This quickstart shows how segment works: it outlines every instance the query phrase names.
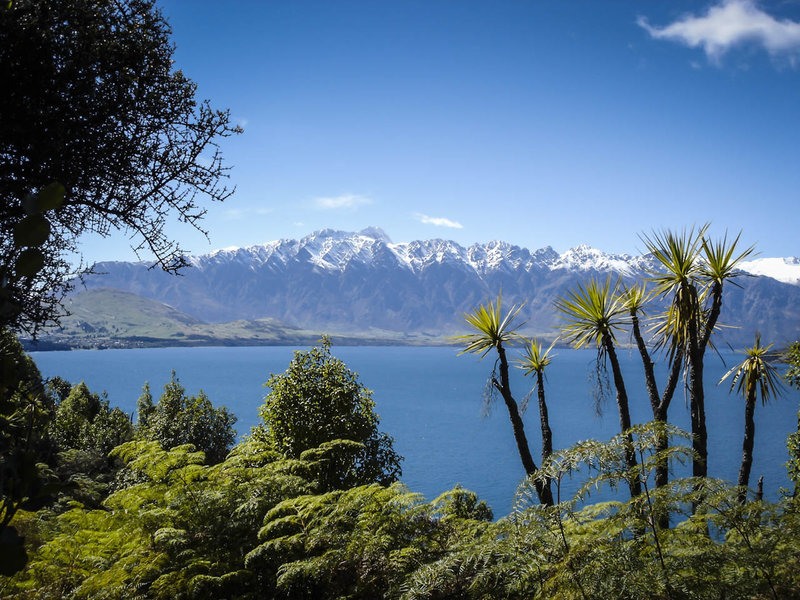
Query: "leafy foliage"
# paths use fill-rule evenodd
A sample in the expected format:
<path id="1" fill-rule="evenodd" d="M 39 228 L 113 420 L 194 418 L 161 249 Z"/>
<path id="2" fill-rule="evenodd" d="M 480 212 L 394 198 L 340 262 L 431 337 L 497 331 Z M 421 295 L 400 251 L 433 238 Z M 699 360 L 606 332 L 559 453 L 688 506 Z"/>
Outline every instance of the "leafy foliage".
<path id="1" fill-rule="evenodd" d="M 789 460 L 786 465 L 789 475 L 795 486 L 794 491 L 795 497 L 800 496 L 800 407 L 798 410 L 798 423 L 797 430 L 790 435 L 787 441 L 787 446 L 789 454 Z M 788 364 L 788 368 L 785 374 L 785 378 L 789 385 L 800 390 L 800 342 L 796 342 L 790 345 L 782 359 Z"/>
<path id="2" fill-rule="evenodd" d="M 22 211 L 13 222 L 6 223 L 0 208 L 0 232 L 14 234 L 0 237 L 0 330 L 15 326 L 36 330 L 39 324 L 47 320 L 55 312 L 59 296 L 56 289 L 45 291 L 46 284 L 41 281 L 53 277 L 53 272 L 59 268 L 58 260 L 47 262 L 44 248 L 48 243 L 51 227 L 48 215 L 63 204 L 65 190 L 61 184 L 53 182 L 34 193 L 26 194 Z"/>
<path id="3" fill-rule="evenodd" d="M 479 539 L 414 572 L 409 578 L 402 598 L 441 598 L 445 597 L 531 599 L 644 598 L 790 598 L 800 592 L 800 587 L 788 564 L 797 565 L 800 555 L 790 548 L 799 536 L 797 502 L 786 499 L 775 505 L 763 502 L 739 503 L 736 488 L 712 479 L 674 480 L 656 491 L 645 485 L 643 494 L 628 501 L 584 505 L 588 494 L 599 485 L 615 485 L 635 475 L 648 482 L 657 465 L 664 460 L 683 460 L 693 453 L 689 447 L 672 447 L 665 456 L 656 450 L 661 422 L 635 427 L 632 433 L 640 460 L 634 473 L 629 471 L 624 457 L 627 436 L 619 435 L 607 443 L 588 441 L 554 454 L 552 460 L 544 463 L 536 477 L 550 477 L 555 482 L 575 471 L 593 473 L 573 498 L 561 498 L 552 508 L 537 503 L 530 480 L 520 488 L 514 512 Z M 685 515 L 685 520 L 666 530 L 655 527 L 659 511 L 667 509 Z M 701 503 L 696 515 L 686 515 L 687 507 L 696 501 Z M 669 435 L 686 436 L 669 427 Z"/>
<path id="4" fill-rule="evenodd" d="M 52 408 L 43 386 L 41 375 L 31 358 L 23 352 L 21 345 L 13 334 L 0 328 L 0 575 L 10 575 L 23 567 L 27 556 L 23 544 L 24 540 L 10 523 L 19 509 L 35 509 L 48 500 L 54 490 L 44 472 L 44 466 L 39 464 L 38 447 L 51 414 Z"/>
<path id="5" fill-rule="evenodd" d="M 379 417 L 374 411 L 373 393 L 361 384 L 356 373 L 348 369 L 342 361 L 332 356 L 330 340 L 323 337 L 321 345 L 304 352 L 296 351 L 287 370 L 282 374 L 272 374 L 266 384 L 270 391 L 258 413 L 264 422 L 254 429 L 251 436 L 268 444 L 270 448 L 289 458 L 299 458 L 305 452 L 336 440 L 350 440 L 361 445 L 360 449 L 345 460 L 338 460 L 339 468 L 329 471 L 329 482 L 334 487 L 346 487 L 375 482 L 390 484 L 401 475 L 401 457 L 394 451 L 392 437 L 378 431 Z"/>
<path id="6" fill-rule="evenodd" d="M 62 395 L 65 391 L 63 380 L 49 381 L 47 386 L 56 394 L 53 418 L 46 429 L 46 444 L 40 457 L 48 463 L 64 487 L 59 495 L 59 504 L 53 506 L 53 510 L 63 510 L 70 502 L 77 501 L 96 509 L 106 497 L 120 467 L 120 462 L 108 455 L 115 447 L 132 439 L 135 432 L 129 417 L 118 408 L 111 408 L 107 399 L 90 391 L 84 381 L 72 387 L 63 399 L 57 395 L 60 387 Z"/>
<path id="7" fill-rule="evenodd" d="M 85 451 L 94 451 L 104 456 L 117 446 L 133 438 L 133 427 L 128 416 L 118 408 L 110 408 L 108 400 L 90 392 L 86 384 L 82 382 L 73 387 L 67 397 L 56 405 L 54 417 L 48 429 L 48 434 L 59 450 L 75 449 Z"/>
<path id="8" fill-rule="evenodd" d="M 198 204 L 197 195 L 223 201 L 231 192 L 218 184 L 226 174 L 216 141 L 239 130 L 230 126 L 230 116 L 195 99 L 196 85 L 173 67 L 173 46 L 169 38 L 171 29 L 152 0 L 65 0 L 57 2 L 14 0 L 0 6 L 0 112 L 0 258 L 4 276 L 3 288 L 17 312 L 0 320 L 0 326 L 36 327 L 57 317 L 60 293 L 71 270 L 67 255 L 76 251 L 78 238 L 86 232 L 105 236 L 120 229 L 136 238 L 136 249 L 152 256 L 159 265 L 170 272 L 187 264 L 181 249 L 168 238 L 165 227 L 173 219 L 198 227 L 205 211 Z M 56 180 L 61 191 L 53 203 L 42 193 Z"/>
<path id="9" fill-rule="evenodd" d="M 537 502 L 532 479 L 520 488 L 514 510 L 508 517 L 491 523 L 491 511 L 470 492 L 457 488 L 428 503 L 398 484 L 387 487 L 376 484 L 329 491 L 318 480 L 324 448 L 300 458 L 283 458 L 266 443 L 251 439 L 236 446 L 224 461 L 211 467 L 189 445 L 164 450 L 154 441 L 131 441 L 114 450 L 140 482 L 108 496 L 101 511 L 78 507 L 36 525 L 41 543 L 24 572 L 0 582 L 0 593 L 9 598 L 241 598 L 349 598 L 634 599 L 791 598 L 800 594 L 796 573 L 800 565 L 800 513 L 797 500 L 785 497 L 776 504 L 759 501 L 740 504 L 736 487 L 711 479 L 678 479 L 657 490 L 648 485 L 658 464 L 689 459 L 693 450 L 677 444 L 659 452 L 656 441 L 663 433 L 680 440 L 687 434 L 658 422 L 635 427 L 630 433 L 640 459 L 633 473 L 628 469 L 624 454 L 628 441 L 622 433 L 608 442 L 587 441 L 553 454 L 537 474 L 559 483 L 572 474 L 590 475 L 574 497 L 558 499 L 551 508 Z M 642 494 L 626 502 L 586 503 L 597 486 L 618 486 L 633 476 L 645 482 Z M 668 529 L 655 527 L 661 510 L 684 518 Z M 35 530 L 31 517 L 24 515 L 20 522 Z M 699 503 L 695 515 L 687 512 L 691 503 Z"/>
<path id="10" fill-rule="evenodd" d="M 789 384 L 793 387 L 800 389 L 800 342 L 795 342 L 789 346 L 782 359 L 788 364 L 788 368 L 785 374 L 785 378 Z"/>
<path id="11" fill-rule="evenodd" d="M 203 453 L 210 464 L 215 464 L 223 461 L 236 437 L 234 426 L 237 418 L 224 407 L 215 408 L 205 394 L 201 391 L 195 396 L 188 396 L 173 370 L 170 381 L 166 384 L 158 402 L 154 404 L 147 383 L 138 402 L 138 435 L 144 439 L 155 440 L 166 450 L 186 444 L 190 444 Z"/>
<path id="12" fill-rule="evenodd" d="M 420 565 L 445 556 L 447 552 L 468 542 L 488 528 L 487 519 L 492 516 L 485 504 L 477 502 L 474 494 L 457 488 L 428 503 L 423 503 L 419 495 L 410 493 L 398 484 L 386 487 L 374 484 L 321 495 L 297 497 L 279 504 L 265 516 L 265 525 L 258 534 L 262 544 L 247 555 L 246 566 L 260 570 L 263 565 L 280 564 L 275 580 L 277 597 L 358 598 L 398 597 L 406 576 Z"/>

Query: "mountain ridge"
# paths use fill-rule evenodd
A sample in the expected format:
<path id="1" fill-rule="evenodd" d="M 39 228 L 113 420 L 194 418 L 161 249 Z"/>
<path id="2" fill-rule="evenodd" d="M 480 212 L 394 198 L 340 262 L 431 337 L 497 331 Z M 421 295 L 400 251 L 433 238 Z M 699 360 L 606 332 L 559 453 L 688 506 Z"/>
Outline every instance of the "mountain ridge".
<path id="1" fill-rule="evenodd" d="M 103 262 L 96 267 L 108 275 L 86 277 L 86 286 L 118 288 L 169 304 L 190 316 L 209 322 L 270 318 L 305 329 L 363 332 L 372 328 L 400 333 L 421 332 L 445 335 L 462 332 L 461 315 L 501 291 L 509 304 L 526 302 L 522 317 L 528 321 L 528 333 L 552 337 L 558 321 L 552 302 L 589 277 L 618 276 L 629 282 L 645 279 L 657 265 L 653 256 L 606 253 L 583 244 L 558 254 L 550 245 L 534 251 L 498 240 L 466 247 L 442 238 L 395 243 L 377 226 L 356 232 L 322 229 L 299 239 L 283 239 L 246 247 L 231 247 L 188 257 L 191 268 L 178 278 L 150 269 L 146 263 Z M 729 325 L 743 324 L 742 330 L 726 330 L 726 339 L 739 343 L 749 342 L 757 329 L 776 343 L 796 338 L 800 321 L 800 285 L 790 283 L 796 266 L 800 282 L 800 259 L 791 258 L 750 260 L 742 266 L 759 272 L 758 276 L 737 278 L 741 288 L 727 286 L 723 318 Z M 782 280 L 762 275 L 777 269 Z"/>
<path id="2" fill-rule="evenodd" d="M 342 270 L 342 258 L 347 262 L 354 257 L 371 258 L 376 244 L 384 246 L 397 258 L 398 262 L 416 272 L 433 260 L 441 262 L 449 258 L 458 259 L 471 266 L 477 272 L 494 268 L 504 262 L 511 261 L 517 268 L 523 260 L 527 268 L 577 268 L 588 270 L 601 264 L 608 264 L 620 269 L 626 264 L 648 265 L 655 264 L 650 255 L 636 255 L 607 253 L 584 244 L 577 245 L 560 254 L 548 245 L 533 251 L 498 239 L 483 243 L 474 243 L 465 247 L 454 241 L 440 238 L 394 243 L 379 227 L 371 227 L 357 232 L 347 232 L 328 228 L 316 231 L 299 239 L 284 238 L 250 246 L 235 246 L 213 250 L 209 253 L 189 256 L 188 261 L 194 266 L 201 267 L 213 259 L 249 256 L 264 262 L 275 259 L 285 263 L 288 257 L 296 255 L 303 251 L 308 251 L 314 263 L 321 267 Z"/>

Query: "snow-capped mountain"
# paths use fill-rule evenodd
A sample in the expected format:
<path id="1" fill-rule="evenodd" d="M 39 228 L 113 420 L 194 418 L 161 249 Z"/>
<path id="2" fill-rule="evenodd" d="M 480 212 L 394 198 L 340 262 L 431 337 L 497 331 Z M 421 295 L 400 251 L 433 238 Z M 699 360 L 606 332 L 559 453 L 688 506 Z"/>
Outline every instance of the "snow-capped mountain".
<path id="1" fill-rule="evenodd" d="M 796 285 L 800 285 L 800 258 L 796 257 L 789 257 L 787 258 L 761 258 L 750 261 L 746 261 L 741 264 L 742 270 L 753 275 L 769 277 L 785 283 Z"/>
<path id="2" fill-rule="evenodd" d="M 634 275 L 654 265 L 649 257 L 609 254 L 585 245 L 579 245 L 560 255 L 549 246 L 533 252 L 501 241 L 492 241 L 485 244 L 474 244 L 466 248 L 453 241 L 437 239 L 395 243 L 380 228 L 372 227 L 356 233 L 351 233 L 329 229 L 317 231 L 299 240 L 284 239 L 244 248 L 234 247 L 216 250 L 208 254 L 189 257 L 192 265 L 201 269 L 226 262 L 246 262 L 254 268 L 270 263 L 274 266 L 283 265 L 299 258 L 325 270 L 342 272 L 353 264 L 371 264 L 385 257 L 395 261 L 397 267 L 407 269 L 413 273 L 419 273 L 434 264 L 456 264 L 479 275 L 499 270 L 511 271 L 543 269 L 550 270 L 565 269 L 585 272 L 594 271 L 603 272 L 610 271 Z"/>
<path id="3" fill-rule="evenodd" d="M 226 248 L 190 258 L 191 267 L 179 278 L 149 269 L 147 264 L 110 262 L 96 265 L 106 275 L 90 277 L 87 285 L 118 288 L 161 301 L 204 321 L 224 321 L 270 317 L 301 327 L 345 331 L 381 330 L 446 334 L 462 330 L 461 315 L 501 291 L 507 304 L 526 302 L 524 310 L 530 332 L 551 335 L 558 320 L 552 303 L 579 282 L 591 277 L 620 276 L 630 281 L 645 278 L 656 266 L 651 256 L 614 255 L 581 244 L 561 254 L 548 247 L 533 251 L 500 241 L 464 247 L 453 241 L 438 239 L 394 243 L 381 229 L 374 227 L 354 233 L 325 229 L 298 240 L 284 239 L 244 248 Z M 729 324 L 743 324 L 742 329 L 729 329 L 725 339 L 750 342 L 755 328 L 775 342 L 797 338 L 800 321 L 800 260 L 795 259 L 759 259 L 745 263 L 742 270 L 761 277 L 740 277 L 741 289 L 728 285 L 722 319 Z"/>

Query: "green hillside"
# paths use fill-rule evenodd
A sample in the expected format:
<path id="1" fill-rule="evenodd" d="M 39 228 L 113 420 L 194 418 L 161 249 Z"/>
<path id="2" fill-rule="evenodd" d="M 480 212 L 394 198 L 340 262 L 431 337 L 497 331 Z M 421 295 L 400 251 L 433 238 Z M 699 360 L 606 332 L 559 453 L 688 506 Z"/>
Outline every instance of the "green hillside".
<path id="1" fill-rule="evenodd" d="M 62 319 L 60 327 L 47 329 L 41 333 L 36 346 L 26 343 L 29 348 L 47 349 L 70 348 L 113 348 L 222 345 L 305 345 L 316 342 L 323 333 L 331 334 L 336 344 L 437 344 L 446 340 L 419 334 L 400 336 L 394 332 L 372 331 L 361 333 L 338 334 L 334 331 L 316 331 L 300 329 L 274 319 L 240 320 L 224 323 L 206 323 L 163 303 L 121 290 L 109 288 L 94 288 L 79 291 L 69 295 L 64 302 L 64 309 L 68 314 Z"/>

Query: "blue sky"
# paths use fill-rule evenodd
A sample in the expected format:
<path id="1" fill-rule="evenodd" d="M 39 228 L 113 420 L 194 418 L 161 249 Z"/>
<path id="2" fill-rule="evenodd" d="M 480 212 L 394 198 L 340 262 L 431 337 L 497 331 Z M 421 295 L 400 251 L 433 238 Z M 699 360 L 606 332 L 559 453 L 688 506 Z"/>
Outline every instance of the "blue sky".
<path id="1" fill-rule="evenodd" d="M 173 27 L 176 65 L 198 84 L 198 95 L 229 111 L 246 132 L 223 144 L 236 194 L 223 204 L 208 204 L 209 242 L 183 225 L 171 226 L 169 232 L 193 253 L 299 237 L 326 226 L 351 231 L 378 225 L 395 241 L 443 237 L 467 244 L 500 239 L 533 249 L 550 245 L 560 252 L 583 242 L 609 252 L 640 252 L 639 233 L 713 221 L 712 232 L 738 231 L 765 256 L 800 256 L 800 1 L 772 2 L 579 2 L 486 0 L 373 0 L 361 2 L 161 0 L 160 6 Z M 83 251 L 90 260 L 133 258 L 121 236 L 105 241 L 87 240 Z"/>

